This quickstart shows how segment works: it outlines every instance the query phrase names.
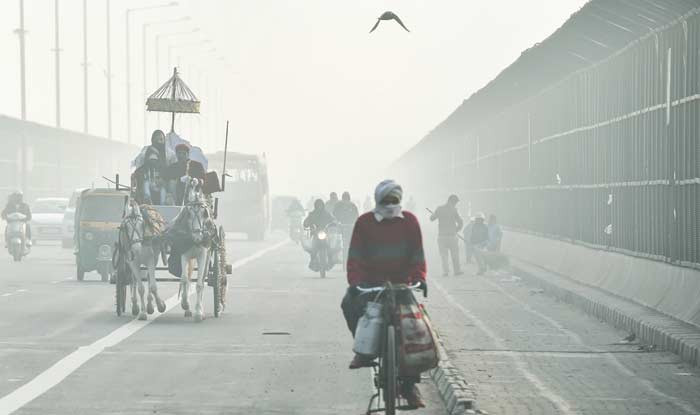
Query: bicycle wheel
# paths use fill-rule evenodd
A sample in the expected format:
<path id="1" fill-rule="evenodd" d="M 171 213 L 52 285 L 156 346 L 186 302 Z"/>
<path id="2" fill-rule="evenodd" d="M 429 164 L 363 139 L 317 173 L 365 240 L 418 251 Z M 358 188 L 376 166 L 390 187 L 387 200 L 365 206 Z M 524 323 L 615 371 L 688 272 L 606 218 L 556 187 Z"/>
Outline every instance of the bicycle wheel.
<path id="1" fill-rule="evenodd" d="M 383 363 L 383 367 L 385 376 L 384 383 L 384 396 L 385 410 L 386 415 L 395 415 L 396 411 L 397 393 L 398 369 L 397 365 L 396 348 L 395 328 L 392 324 L 387 327 L 386 340 L 386 345 L 385 358 Z"/>

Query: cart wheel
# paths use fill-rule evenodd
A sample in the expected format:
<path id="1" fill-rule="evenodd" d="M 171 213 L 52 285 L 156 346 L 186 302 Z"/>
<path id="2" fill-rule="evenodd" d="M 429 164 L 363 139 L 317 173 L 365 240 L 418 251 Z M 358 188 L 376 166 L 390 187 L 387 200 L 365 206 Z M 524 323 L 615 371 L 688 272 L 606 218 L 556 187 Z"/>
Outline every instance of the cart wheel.
<path id="1" fill-rule="evenodd" d="M 214 314 L 215 317 L 219 317 L 220 312 L 221 308 L 221 294 L 219 276 L 220 278 L 219 265 L 219 256 L 218 251 L 214 256 L 213 264 L 211 265 L 210 280 L 211 278 L 210 284 L 213 288 Z"/>

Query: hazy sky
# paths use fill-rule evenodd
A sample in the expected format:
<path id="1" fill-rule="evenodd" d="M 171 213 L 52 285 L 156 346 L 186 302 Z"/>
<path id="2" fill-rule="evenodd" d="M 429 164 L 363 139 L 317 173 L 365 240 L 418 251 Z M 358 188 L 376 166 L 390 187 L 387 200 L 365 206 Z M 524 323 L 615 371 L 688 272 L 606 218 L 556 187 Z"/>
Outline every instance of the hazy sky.
<path id="1" fill-rule="evenodd" d="M 183 116 L 175 125 L 190 140 L 209 149 L 223 147 L 223 119 L 231 119 L 231 150 L 267 153 L 274 192 L 307 195 L 311 193 L 327 194 L 331 190 L 368 194 L 385 166 L 414 144 L 469 96 L 519 56 L 520 52 L 545 38 L 584 4 L 585 0 L 476 1 L 464 0 L 181 0 L 178 6 L 133 14 L 131 29 L 132 89 L 132 134 L 134 141 L 143 143 L 142 23 L 190 17 L 190 21 L 150 26 L 147 38 L 147 88 L 150 93 L 169 77 L 168 49 L 173 66 L 179 60 L 182 76 L 203 102 L 201 116 Z M 28 119 L 51 125 L 55 124 L 54 29 L 54 0 L 25 0 L 25 24 L 27 31 Z M 83 125 L 82 48 L 82 0 L 60 0 L 61 50 L 62 126 L 81 131 Z M 88 38 L 90 133 L 106 135 L 106 95 L 105 0 L 88 0 Z M 0 101 L 0 113 L 19 117 L 19 43 L 13 31 L 18 25 L 18 0 L 0 0 L 0 90 L 5 98 Z M 166 3 L 170 0 L 112 0 L 112 49 L 114 138 L 125 140 L 125 9 Z M 378 16 L 387 9 L 398 14 L 412 32 L 408 34 L 393 22 L 383 22 L 373 34 L 367 34 Z M 155 76 L 155 34 L 187 32 L 199 27 L 196 33 L 168 37 L 161 40 L 159 78 Z M 148 114 L 148 130 L 155 128 L 158 117 Z M 167 117 L 161 117 L 161 128 L 168 129 Z"/>

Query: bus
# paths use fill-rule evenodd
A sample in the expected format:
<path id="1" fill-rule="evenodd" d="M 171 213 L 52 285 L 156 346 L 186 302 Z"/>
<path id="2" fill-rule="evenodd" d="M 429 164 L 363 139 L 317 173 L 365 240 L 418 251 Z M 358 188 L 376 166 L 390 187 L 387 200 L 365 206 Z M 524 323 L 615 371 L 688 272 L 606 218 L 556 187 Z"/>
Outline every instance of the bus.
<path id="1" fill-rule="evenodd" d="M 219 195 L 218 222 L 222 224 L 226 232 L 243 233 L 247 234 L 249 240 L 258 241 L 264 240 L 270 224 L 270 202 L 267 166 L 265 155 L 248 154 L 227 152 L 226 163 L 225 191 Z M 224 151 L 213 154 L 207 155 L 210 169 L 223 169 Z"/>

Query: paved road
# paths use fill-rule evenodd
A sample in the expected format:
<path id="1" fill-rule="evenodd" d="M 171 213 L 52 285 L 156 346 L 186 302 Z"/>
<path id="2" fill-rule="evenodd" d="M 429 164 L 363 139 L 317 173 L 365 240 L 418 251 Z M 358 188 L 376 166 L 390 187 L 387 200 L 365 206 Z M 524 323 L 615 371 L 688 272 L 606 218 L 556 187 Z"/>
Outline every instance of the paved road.
<path id="1" fill-rule="evenodd" d="M 286 244 L 236 270 L 229 289 L 229 309 L 220 319 L 209 318 L 199 325 L 184 319 L 178 306 L 144 326 L 128 317 L 117 318 L 113 311 L 113 286 L 99 282 L 98 274 L 90 274 L 85 282 L 75 282 L 71 252 L 56 246 L 37 246 L 24 263 L 16 264 L 0 254 L 0 398 L 10 396 L 9 402 L 21 400 L 18 389 L 39 375 L 40 380 L 58 384 L 18 409 L 18 414 L 250 414 L 362 414 L 372 390 L 369 370 L 349 371 L 346 366 L 351 356 L 351 340 L 340 314 L 339 305 L 345 282 L 342 272 L 336 270 L 325 280 L 305 269 L 305 258 L 297 246 Z M 229 241 L 229 251 L 234 260 L 243 258 L 279 243 L 279 236 L 265 243 Z M 445 414 L 432 383 L 428 379 L 423 385 L 429 404 L 429 410 L 412 412 L 418 414 Z M 92 344 L 101 337 L 112 341 L 129 330 L 129 336 L 103 350 Z M 159 287 L 165 299 L 177 293 L 177 283 L 161 283 Z M 73 371 L 71 365 L 92 352 L 96 355 Z M 208 290 L 205 297 L 211 315 L 211 294 Z M 35 381 L 31 391 L 43 389 L 39 381 Z"/>
<path id="2" fill-rule="evenodd" d="M 673 354 L 666 352 L 644 352 L 638 350 L 639 344 L 623 344 L 619 341 L 628 335 L 588 316 L 573 306 L 559 302 L 514 278 L 510 273 L 476 276 L 474 268 L 470 266 L 464 276 L 436 277 L 437 273 L 433 272 L 430 306 L 434 322 L 446 344 L 451 359 L 476 387 L 478 407 L 493 414 L 700 414 L 700 369 L 690 367 Z M 425 239 L 432 272 L 440 269 L 433 236 Z"/>

